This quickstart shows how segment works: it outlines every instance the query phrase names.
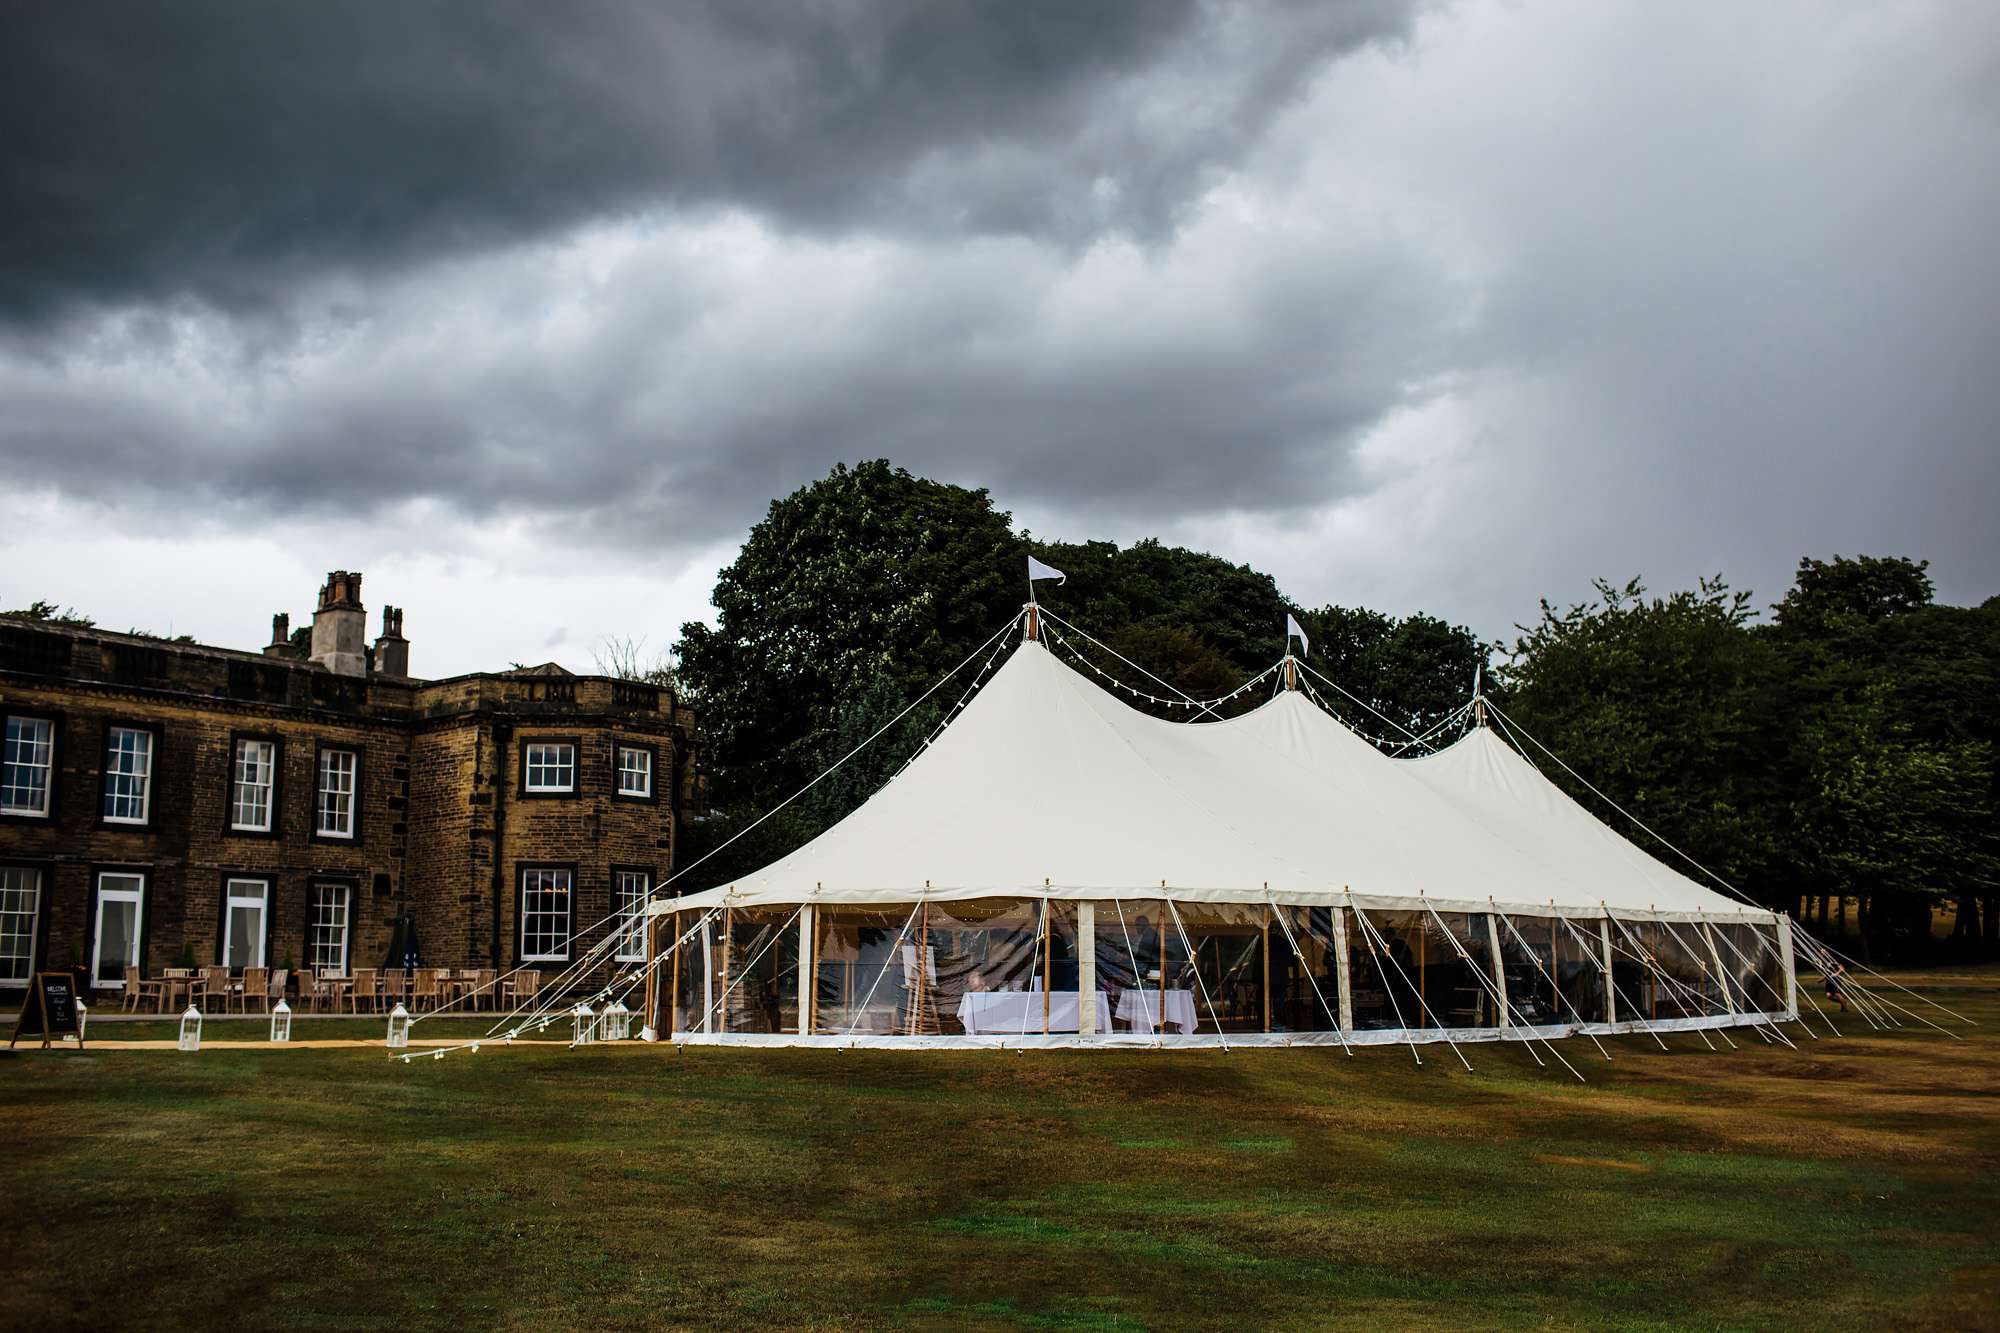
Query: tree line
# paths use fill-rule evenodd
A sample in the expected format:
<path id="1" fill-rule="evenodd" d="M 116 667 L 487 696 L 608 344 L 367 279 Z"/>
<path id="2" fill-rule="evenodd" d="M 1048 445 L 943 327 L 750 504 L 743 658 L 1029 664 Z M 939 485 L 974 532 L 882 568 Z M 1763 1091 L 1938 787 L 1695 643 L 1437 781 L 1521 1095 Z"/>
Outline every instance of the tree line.
<path id="1" fill-rule="evenodd" d="M 1311 665 L 1347 693 L 1319 686 L 1320 698 L 1363 734 L 1397 751 L 1462 708 L 1481 669 L 1510 739 L 1571 795 L 1663 860 L 1699 879 L 1703 874 L 1633 825 L 1612 803 L 1758 902 L 1796 913 L 1815 931 L 1855 936 L 1873 961 L 1923 955 L 1940 906 L 1956 913 L 1947 952 L 1970 958 L 2000 951 L 2000 803 L 1994 755 L 2000 736 L 2000 597 L 1973 608 L 1937 605 L 1925 563 L 1904 558 L 1807 558 L 1768 616 L 1719 577 L 1661 596 L 1634 581 L 1597 583 L 1597 597 L 1561 610 L 1546 603 L 1510 644 L 1491 644 L 1437 617 L 1293 603 L 1267 573 L 1163 543 L 1051 542 L 1017 529 L 986 491 L 929 480 L 880 460 L 845 466 L 773 503 L 715 585 L 716 624 L 687 623 L 675 648 L 675 679 L 701 720 L 712 814 L 688 832 L 680 864 L 722 849 L 687 876 L 686 888 L 726 882 L 802 844 L 860 804 L 923 745 L 979 667 L 895 720 L 1022 607 L 1029 553 L 1070 575 L 1038 591 L 1068 654 L 1161 697 L 1223 695 L 1279 658 L 1287 612 L 1312 636 Z M 893 721 L 889 731 L 747 834 L 756 820 Z M 1225 715 L 1262 702 L 1254 690 L 1216 710 Z"/>

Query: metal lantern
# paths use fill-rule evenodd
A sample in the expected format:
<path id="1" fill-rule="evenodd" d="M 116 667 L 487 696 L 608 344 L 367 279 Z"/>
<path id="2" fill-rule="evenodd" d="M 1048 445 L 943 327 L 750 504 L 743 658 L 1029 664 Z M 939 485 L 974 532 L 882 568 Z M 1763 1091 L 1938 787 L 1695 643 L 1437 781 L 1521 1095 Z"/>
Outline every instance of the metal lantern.
<path id="1" fill-rule="evenodd" d="M 289 1042 L 291 1033 L 292 1011 L 286 1002 L 281 998 L 271 1014 L 270 1040 L 274 1043 Z"/>
<path id="2" fill-rule="evenodd" d="M 200 1049 L 201 1039 L 202 1013 L 191 1003 L 181 1017 L 178 1041 L 178 1049 L 183 1052 L 195 1052 Z"/>
<path id="3" fill-rule="evenodd" d="M 410 1023 L 410 1016 L 404 1005 L 399 1002 L 392 1010 L 388 1019 L 386 1046 L 391 1049 L 407 1048 Z"/>
<path id="4" fill-rule="evenodd" d="M 609 1041 L 625 1040 L 630 1037 L 631 1011 L 619 1000 L 614 1000 L 601 1012 L 601 1039 Z"/>
<path id="5" fill-rule="evenodd" d="M 75 1008 L 77 1016 L 77 1041 L 80 1047 L 85 1039 L 89 1011 L 87 1005 L 80 999 L 75 1002 Z"/>
<path id="6" fill-rule="evenodd" d="M 587 1003 L 579 1003 L 572 1011 L 574 1030 L 573 1045 L 588 1044 L 594 1040 L 597 1023 L 597 1015 Z"/>

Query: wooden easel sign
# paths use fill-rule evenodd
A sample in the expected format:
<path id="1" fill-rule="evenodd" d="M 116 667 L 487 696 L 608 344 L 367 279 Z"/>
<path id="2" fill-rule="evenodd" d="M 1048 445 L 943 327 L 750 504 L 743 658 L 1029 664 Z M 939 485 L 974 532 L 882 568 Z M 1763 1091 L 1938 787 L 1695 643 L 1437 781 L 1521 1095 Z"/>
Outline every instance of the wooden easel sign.
<path id="1" fill-rule="evenodd" d="M 69 972 L 37 972 L 32 978 L 9 1045 L 10 1050 L 23 1037 L 41 1037 L 42 1049 L 48 1049 L 56 1037 L 75 1037 L 80 1049 L 84 1041 L 80 1028 L 74 977 Z"/>

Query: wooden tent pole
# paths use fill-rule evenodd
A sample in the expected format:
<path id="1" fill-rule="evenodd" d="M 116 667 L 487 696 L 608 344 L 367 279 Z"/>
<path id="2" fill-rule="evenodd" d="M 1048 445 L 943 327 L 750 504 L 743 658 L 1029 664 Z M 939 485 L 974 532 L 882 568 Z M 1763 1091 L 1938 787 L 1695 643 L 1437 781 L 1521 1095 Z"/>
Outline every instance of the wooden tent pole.
<path id="1" fill-rule="evenodd" d="M 670 993 L 665 1007 L 666 1017 L 665 1029 L 669 1040 L 674 1036 L 679 994 L 681 950 L 677 947 L 673 951 L 671 970 Z M 682 914 L 677 910 L 673 915 L 673 930 L 677 945 L 682 937 Z"/>
<path id="2" fill-rule="evenodd" d="M 1044 998 L 1043 1033 L 1047 1034 L 1050 1030 L 1051 1000 L 1052 910 L 1052 903 L 1046 897 L 1043 901 L 1043 994 Z"/>
<path id="3" fill-rule="evenodd" d="M 658 1031 L 657 1014 L 658 991 L 657 982 L 657 968 L 654 964 L 657 953 L 658 917 L 648 912 L 643 932 L 646 967 L 644 974 L 644 1016 L 641 1028 Z"/>
<path id="4" fill-rule="evenodd" d="M 913 1035 L 922 1031 L 924 1023 L 924 1007 L 926 992 L 926 960 L 928 952 L 928 902 L 920 905 L 918 935 L 915 959 L 915 994 L 909 1034 Z"/>
<path id="5" fill-rule="evenodd" d="M 1420 1022 L 1431 1012 L 1427 1002 L 1427 930 L 1420 922 L 1418 931 L 1419 939 L 1418 959 L 1419 967 Z"/>
<path id="6" fill-rule="evenodd" d="M 725 919 L 722 934 L 722 954 L 720 994 L 716 1002 L 718 1009 L 716 1031 L 726 1033 L 728 1029 L 728 1002 L 730 968 L 733 951 L 733 904 L 725 906 Z"/>
<path id="7" fill-rule="evenodd" d="M 1271 1031 L 1271 975 L 1269 945 L 1269 936 L 1271 917 L 1271 910 L 1268 905 L 1264 908 L 1262 927 L 1263 1016 L 1263 1030 L 1267 1033 Z"/>

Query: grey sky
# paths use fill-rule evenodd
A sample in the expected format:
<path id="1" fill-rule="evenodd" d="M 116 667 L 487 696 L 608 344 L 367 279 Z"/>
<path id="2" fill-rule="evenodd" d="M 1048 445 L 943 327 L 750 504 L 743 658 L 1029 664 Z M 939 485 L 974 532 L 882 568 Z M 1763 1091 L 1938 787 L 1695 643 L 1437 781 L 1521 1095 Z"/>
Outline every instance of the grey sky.
<path id="1" fill-rule="evenodd" d="M 1444 613 L 1494 635 L 1602 574 L 1676 586 L 1718 569 L 1774 600 L 1800 554 L 1927 555 L 1946 597 L 1975 601 L 2000 590 L 1999 493 L 2000 11 L 1976 5 L 941 5 L 909 3 L 673 6 L 18 6 L 0 13 L 0 118 L 12 126 L 0 219 L 0 486 L 15 496 L 0 532 L 0 604 L 57 596 L 105 619 L 253 644 L 272 610 L 302 611 L 325 568 L 366 568 L 370 602 L 406 605 L 422 672 L 555 657 L 583 666 L 598 635 L 635 632 L 664 647 L 767 501 L 843 461 L 884 455 L 929 476 L 985 486 L 1037 532 L 1067 538 L 1162 535 L 1270 569 L 1295 598 Z"/>

